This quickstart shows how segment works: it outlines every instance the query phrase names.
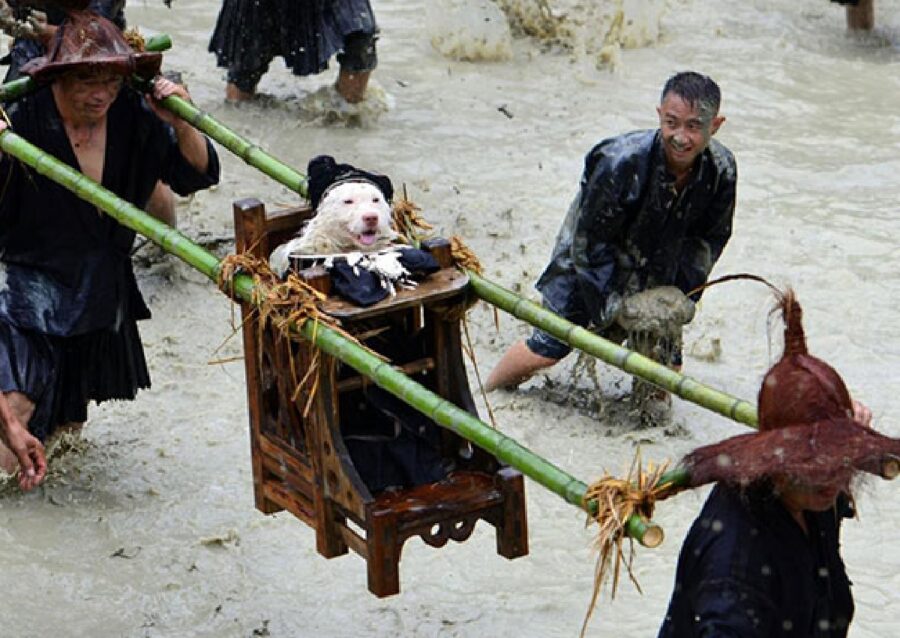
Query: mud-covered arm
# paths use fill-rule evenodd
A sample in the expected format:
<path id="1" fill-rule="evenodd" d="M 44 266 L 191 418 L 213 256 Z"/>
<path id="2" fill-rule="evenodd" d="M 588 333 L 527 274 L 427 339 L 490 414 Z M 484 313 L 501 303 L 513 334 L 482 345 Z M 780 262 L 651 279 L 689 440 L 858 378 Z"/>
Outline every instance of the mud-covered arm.
<path id="1" fill-rule="evenodd" d="M 592 320 L 599 325 L 607 323 L 604 312 L 621 251 L 615 243 L 621 236 L 628 216 L 623 204 L 626 182 L 634 178 L 634 172 L 622 167 L 616 167 L 610 158 L 589 156 L 582 179 L 579 197 L 575 204 L 577 208 L 573 212 L 571 256 L 576 274 L 578 291 Z"/>
<path id="2" fill-rule="evenodd" d="M 692 226 L 683 240 L 678 272 L 675 284 L 682 292 L 687 293 L 706 282 L 710 272 L 720 256 L 731 235 L 736 197 L 736 171 L 733 177 L 721 180 L 719 187 L 713 200 L 698 220 Z M 691 297 L 695 301 L 699 299 L 700 292 Z"/>

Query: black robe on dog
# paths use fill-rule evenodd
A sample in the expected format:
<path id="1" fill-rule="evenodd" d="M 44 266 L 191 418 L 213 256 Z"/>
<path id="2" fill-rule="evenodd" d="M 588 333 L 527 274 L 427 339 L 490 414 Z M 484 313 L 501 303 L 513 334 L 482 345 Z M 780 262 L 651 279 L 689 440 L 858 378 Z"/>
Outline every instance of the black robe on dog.
<path id="1" fill-rule="evenodd" d="M 453 469 L 452 462 L 441 454 L 441 428 L 428 417 L 372 383 L 356 393 L 344 394 L 341 398 L 341 429 L 344 441 L 356 469 L 366 486 L 374 493 L 393 487 L 408 487 L 441 481 Z M 425 342 L 423 333 L 409 334 L 402 330 L 395 328 L 368 339 L 365 345 L 395 361 L 403 362 L 418 359 L 425 355 Z M 473 410 L 475 406 L 465 406 Z"/>

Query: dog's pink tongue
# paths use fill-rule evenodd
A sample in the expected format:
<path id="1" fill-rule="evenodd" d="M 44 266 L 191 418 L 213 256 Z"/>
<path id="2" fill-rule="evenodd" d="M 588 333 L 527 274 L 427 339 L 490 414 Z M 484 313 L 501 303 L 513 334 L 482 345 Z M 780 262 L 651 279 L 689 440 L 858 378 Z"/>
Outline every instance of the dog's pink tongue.
<path id="1" fill-rule="evenodd" d="M 367 246 L 371 245 L 376 242 L 377 237 L 377 233 L 364 233 L 359 235 L 359 242 L 363 245 Z"/>

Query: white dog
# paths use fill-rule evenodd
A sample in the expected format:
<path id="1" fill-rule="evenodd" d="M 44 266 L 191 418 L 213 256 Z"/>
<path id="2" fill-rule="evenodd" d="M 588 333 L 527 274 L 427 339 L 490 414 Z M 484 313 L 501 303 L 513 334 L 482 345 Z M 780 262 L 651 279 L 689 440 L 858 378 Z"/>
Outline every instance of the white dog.
<path id="1" fill-rule="evenodd" d="M 299 235 L 288 242 L 279 246 L 272 252 L 269 262 L 274 272 L 283 277 L 290 266 L 290 254 L 324 255 L 351 252 L 373 252 L 389 247 L 398 235 L 391 227 L 391 209 L 381 190 L 372 183 L 365 181 L 350 180 L 336 183 L 324 193 L 316 209 L 314 217 L 307 222 Z"/>

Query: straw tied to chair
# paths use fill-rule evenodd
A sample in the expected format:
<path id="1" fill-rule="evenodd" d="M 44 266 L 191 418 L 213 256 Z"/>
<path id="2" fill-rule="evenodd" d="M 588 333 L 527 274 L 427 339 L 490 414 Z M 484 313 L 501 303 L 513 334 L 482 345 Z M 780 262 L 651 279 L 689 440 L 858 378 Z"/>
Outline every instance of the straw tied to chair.
<path id="1" fill-rule="evenodd" d="M 468 540 L 478 520 L 485 520 L 496 528 L 497 552 L 510 559 L 528 554 L 526 509 L 522 475 L 451 431 L 437 426 L 430 418 L 375 385 L 374 381 L 298 336 L 291 338 L 287 325 L 310 318 L 336 325 L 361 344 L 432 392 L 472 414 L 477 414 L 467 383 L 460 338 L 460 320 L 468 303 L 468 277 L 454 266 L 447 240 L 428 240 L 421 245 L 437 261 L 437 269 L 412 289 L 401 290 L 379 302 L 363 308 L 331 295 L 332 277 L 321 266 L 306 268 L 308 261 L 298 258 L 283 282 L 264 265 L 273 249 L 292 237 L 313 212 L 307 207 L 267 213 L 259 200 L 248 199 L 234 203 L 237 257 L 226 269 L 250 270 L 268 298 L 242 304 L 243 328 L 256 508 L 268 513 L 286 509 L 315 529 L 317 550 L 328 559 L 353 550 L 367 560 L 369 591 L 381 597 L 399 593 L 398 565 L 405 540 L 416 535 L 433 547 Z M 410 383 L 409 400 L 417 389 Z"/>

